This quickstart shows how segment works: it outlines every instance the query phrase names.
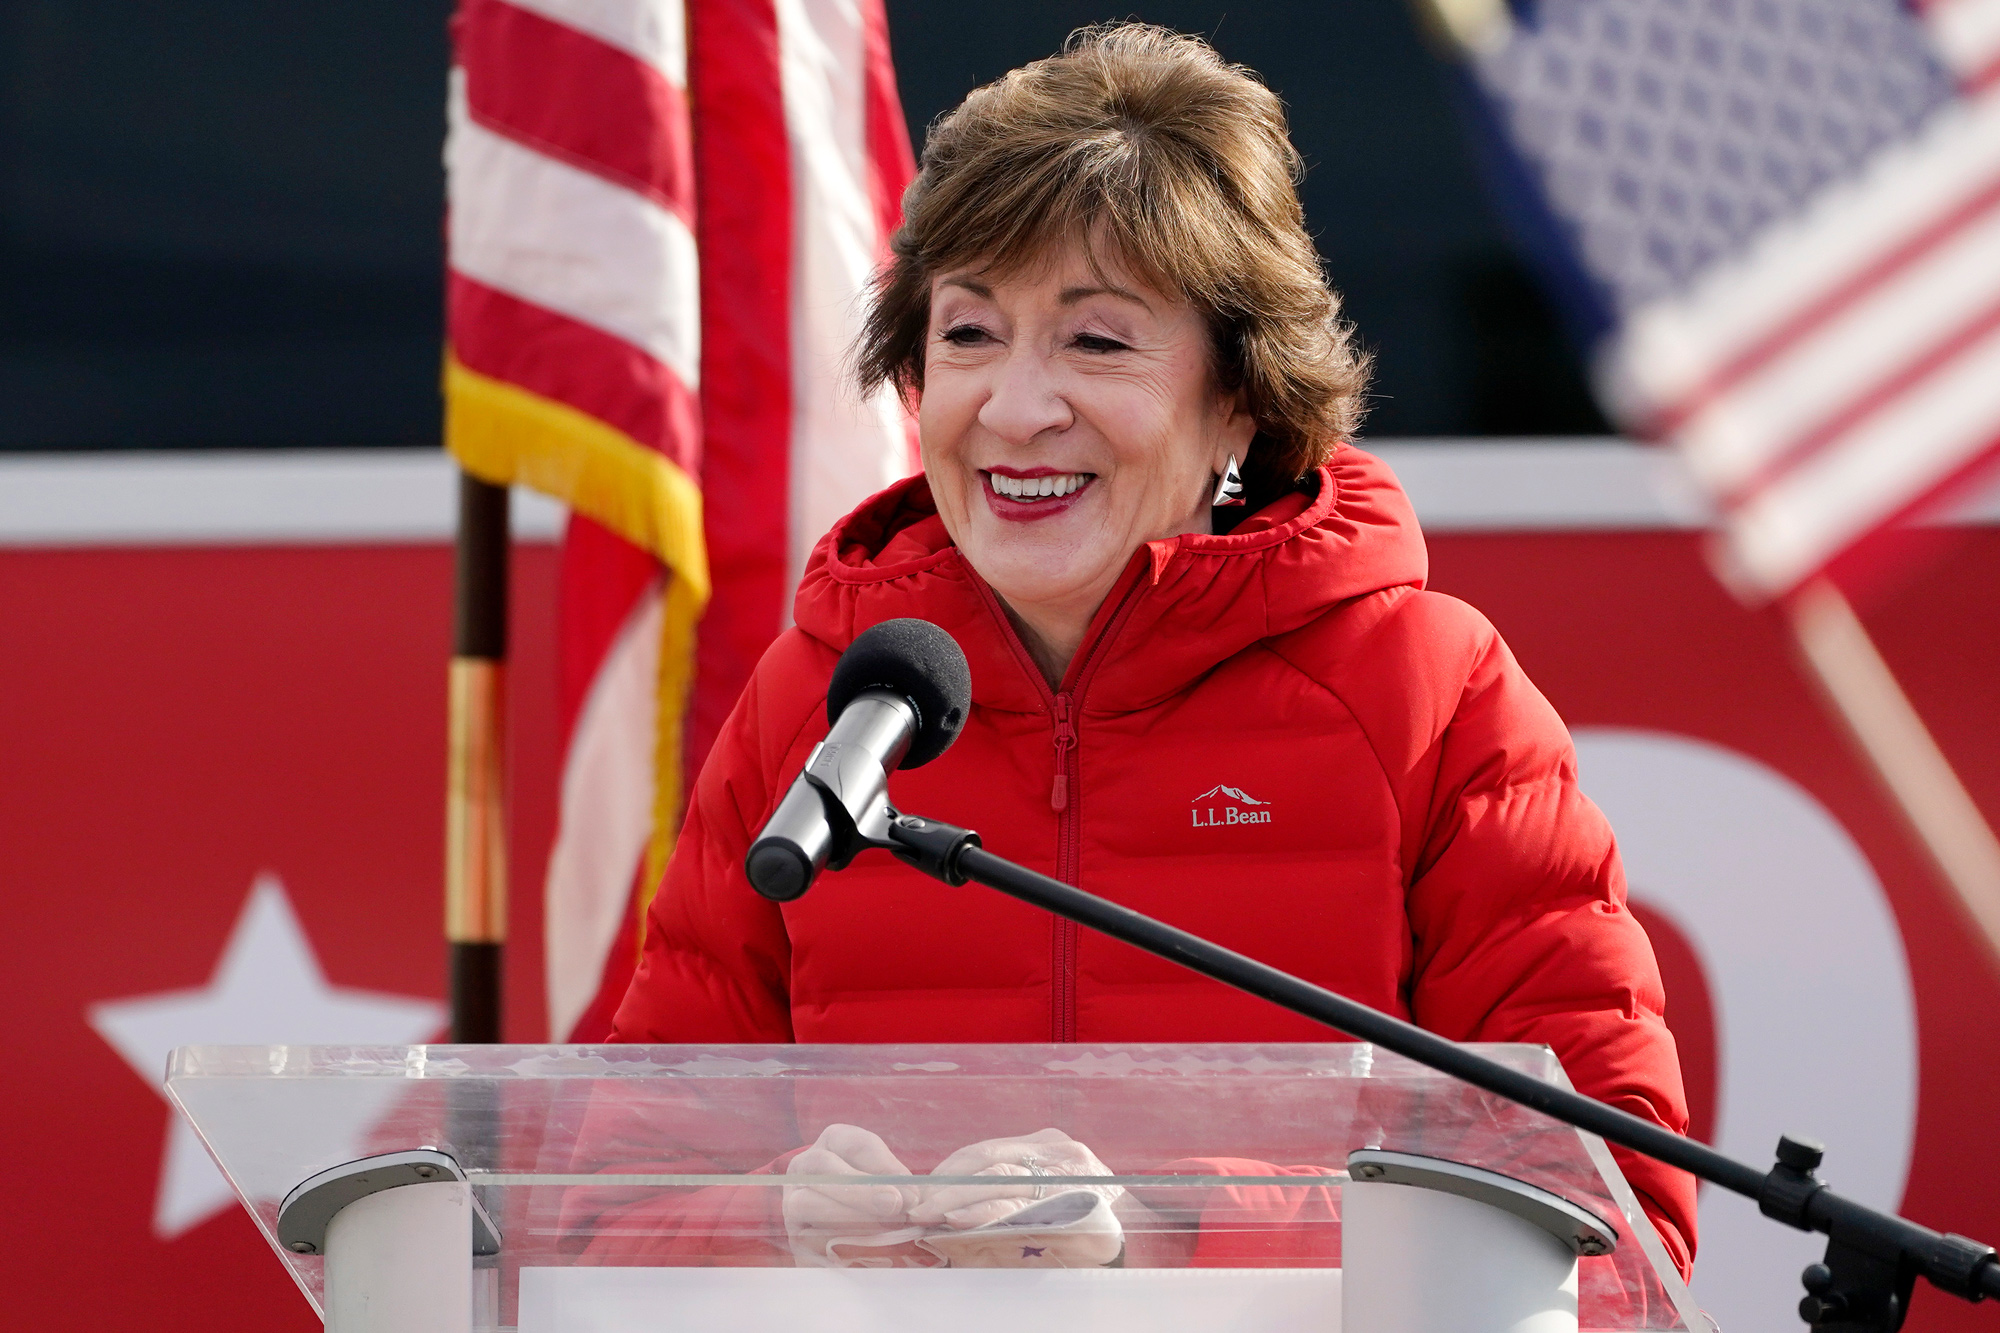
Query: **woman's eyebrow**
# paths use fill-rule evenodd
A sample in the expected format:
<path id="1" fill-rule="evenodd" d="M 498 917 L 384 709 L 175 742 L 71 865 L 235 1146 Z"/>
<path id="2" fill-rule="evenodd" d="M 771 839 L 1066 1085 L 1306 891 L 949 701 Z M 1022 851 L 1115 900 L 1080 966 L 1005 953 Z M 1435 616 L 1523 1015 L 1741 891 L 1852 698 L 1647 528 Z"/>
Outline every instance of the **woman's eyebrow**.
<path id="1" fill-rule="evenodd" d="M 983 298 L 990 298 L 992 294 L 990 288 L 967 276 L 952 275 L 939 280 L 941 286 L 949 286 L 961 288 Z"/>
<path id="2" fill-rule="evenodd" d="M 1151 312 L 1152 308 L 1144 298 L 1130 290 L 1113 286 L 1078 286 L 1064 289 L 1059 296 L 1060 303 L 1066 306 L 1075 304 L 1092 296 L 1109 295 L 1134 303 Z"/>

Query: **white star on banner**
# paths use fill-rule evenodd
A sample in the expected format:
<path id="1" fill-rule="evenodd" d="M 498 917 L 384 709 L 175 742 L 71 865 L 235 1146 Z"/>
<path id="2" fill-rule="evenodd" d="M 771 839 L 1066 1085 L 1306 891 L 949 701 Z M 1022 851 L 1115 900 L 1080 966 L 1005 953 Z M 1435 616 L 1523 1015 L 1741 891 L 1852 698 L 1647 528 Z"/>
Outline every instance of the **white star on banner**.
<path id="1" fill-rule="evenodd" d="M 445 1010 L 435 1001 L 332 986 L 327 981 L 278 876 L 268 873 L 258 876 L 207 986 L 98 1003 L 88 1009 L 88 1022 L 164 1100 L 164 1075 L 169 1052 L 183 1045 L 397 1045 L 423 1042 L 444 1026 Z M 152 1226 L 159 1239 L 171 1240 L 233 1204 L 236 1196 L 186 1121 L 171 1109 Z M 357 1156 L 363 1125 L 356 1125 Z"/>

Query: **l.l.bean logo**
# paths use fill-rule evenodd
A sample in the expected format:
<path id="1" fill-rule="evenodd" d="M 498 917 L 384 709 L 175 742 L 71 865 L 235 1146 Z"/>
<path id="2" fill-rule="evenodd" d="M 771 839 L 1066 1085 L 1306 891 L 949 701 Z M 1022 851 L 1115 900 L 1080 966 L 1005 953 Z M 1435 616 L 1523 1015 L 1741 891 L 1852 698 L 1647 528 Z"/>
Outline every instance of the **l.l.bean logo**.
<path id="1" fill-rule="evenodd" d="M 1255 799 L 1239 788 L 1227 785 L 1218 785 L 1194 799 L 1191 805 L 1191 825 L 1196 828 L 1249 824 L 1266 824 L 1272 822 L 1270 803 Z"/>

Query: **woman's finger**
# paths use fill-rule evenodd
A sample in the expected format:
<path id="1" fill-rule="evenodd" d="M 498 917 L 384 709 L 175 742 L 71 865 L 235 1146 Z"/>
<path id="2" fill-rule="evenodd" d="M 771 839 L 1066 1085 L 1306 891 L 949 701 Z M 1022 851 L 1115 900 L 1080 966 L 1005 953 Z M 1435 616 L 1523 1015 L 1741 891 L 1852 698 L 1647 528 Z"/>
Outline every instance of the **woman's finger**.
<path id="1" fill-rule="evenodd" d="M 911 1177 L 912 1173 L 876 1134 L 860 1127 L 844 1124 L 831 1124 L 822 1132 L 813 1148 L 793 1159 L 787 1170 L 799 1174 L 852 1174 Z M 895 1190 L 896 1198 L 892 1209 L 881 1203 L 855 1203 L 858 1208 L 886 1208 L 884 1216 L 899 1215 L 917 1200 L 918 1192 L 914 1186 Z M 808 1161 L 811 1165 L 801 1166 L 801 1161 Z"/>
<path id="2" fill-rule="evenodd" d="M 1016 1201 L 1030 1200 L 1045 1187 L 1031 1180 L 1021 1179 L 1029 1175 L 1027 1168 L 1013 1162 L 1000 1162 L 968 1174 L 995 1177 L 994 1184 L 939 1186 L 925 1189 L 919 1201 L 910 1211 L 911 1220 L 921 1225 L 935 1225 L 945 1220 L 948 1213 L 990 1200 L 1000 1199 Z"/>
<path id="3" fill-rule="evenodd" d="M 827 1209 L 852 1214 L 856 1217 L 868 1219 L 873 1223 L 900 1223 L 906 1214 L 909 1204 L 903 1192 L 892 1187 L 875 1185 L 850 1187 L 828 1186 L 801 1186 L 788 1190 L 787 1208 L 791 1207 L 791 1199 L 814 1199 L 826 1201 Z"/>
<path id="4" fill-rule="evenodd" d="M 969 1143 L 930 1169 L 931 1175 L 978 1175 L 981 1169 L 1006 1161 L 1018 1163 L 1055 1155 L 1059 1145 L 1070 1142 L 1070 1137 L 1058 1129 L 1045 1129 L 1033 1135 L 1009 1135 L 1004 1139 L 981 1139 L 976 1143 Z"/>
<path id="5" fill-rule="evenodd" d="M 787 1193 L 815 1193 L 859 1214 L 879 1220 L 899 1220 L 914 1199 L 915 1187 L 901 1188 L 886 1184 L 858 1184 L 854 1186 L 818 1185 L 803 1187 Z M 859 1171 L 847 1160 L 827 1148 L 815 1147 L 801 1152 L 787 1164 L 787 1174 L 795 1176 L 863 1176 L 877 1173 Z"/>
<path id="6" fill-rule="evenodd" d="M 823 1131 L 814 1146 L 831 1152 L 850 1164 L 858 1173 L 878 1175 L 912 1175 L 910 1169 L 899 1160 L 881 1137 L 868 1130 L 845 1124 L 831 1124 Z"/>
<path id="7" fill-rule="evenodd" d="M 857 1206 L 847 1197 L 860 1191 L 832 1191 L 808 1186 L 785 1190 L 784 1211 L 788 1231 L 813 1230 L 845 1234 L 868 1234 L 892 1229 L 903 1224 L 903 1209 L 896 1191 L 881 1187 L 870 1187 L 888 1196 L 867 1200 L 865 1206 Z"/>
<path id="8" fill-rule="evenodd" d="M 1063 1131 L 1051 1128 L 1031 1134 L 991 1139 L 968 1145 L 953 1153 L 932 1170 L 931 1174 L 940 1176 L 977 1174 L 987 1167 L 1007 1163 L 1033 1167 L 1038 1173 L 1104 1174 L 1094 1154 Z"/>
<path id="9" fill-rule="evenodd" d="M 933 1168 L 930 1174 L 940 1176 L 960 1176 L 977 1174 L 1001 1162 L 1010 1161 L 1016 1165 L 1021 1165 L 1021 1151 L 1005 1151 L 1019 1143 L 1016 1139 L 983 1141 L 958 1149 Z"/>

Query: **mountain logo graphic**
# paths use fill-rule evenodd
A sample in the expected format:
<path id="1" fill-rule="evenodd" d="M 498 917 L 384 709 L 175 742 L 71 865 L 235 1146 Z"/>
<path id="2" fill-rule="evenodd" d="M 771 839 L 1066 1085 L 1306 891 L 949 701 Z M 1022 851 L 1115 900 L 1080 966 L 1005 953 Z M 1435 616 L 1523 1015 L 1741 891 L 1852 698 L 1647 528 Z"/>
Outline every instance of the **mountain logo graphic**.
<path id="1" fill-rule="evenodd" d="M 1241 804 L 1253 806 L 1263 806 L 1269 803 L 1256 800 L 1240 789 L 1229 785 L 1218 785 L 1195 799 L 1196 803 L 1214 800 L 1218 798 L 1232 800 Z"/>
<path id="2" fill-rule="evenodd" d="M 1257 800 L 1238 787 L 1220 784 L 1192 800 L 1191 825 L 1198 828 L 1244 824 L 1260 824 L 1273 822 L 1269 803 Z"/>

